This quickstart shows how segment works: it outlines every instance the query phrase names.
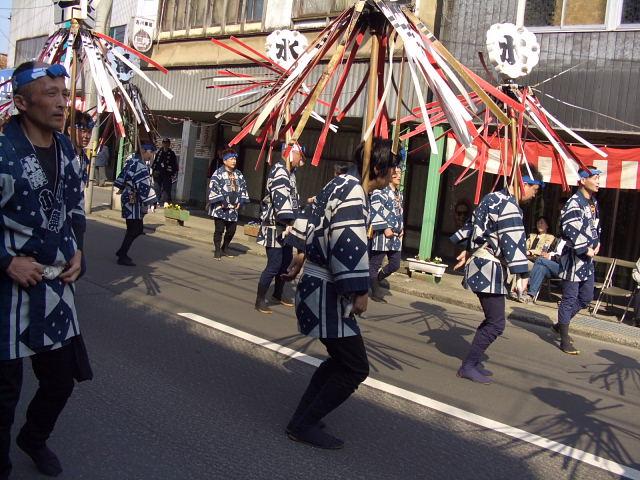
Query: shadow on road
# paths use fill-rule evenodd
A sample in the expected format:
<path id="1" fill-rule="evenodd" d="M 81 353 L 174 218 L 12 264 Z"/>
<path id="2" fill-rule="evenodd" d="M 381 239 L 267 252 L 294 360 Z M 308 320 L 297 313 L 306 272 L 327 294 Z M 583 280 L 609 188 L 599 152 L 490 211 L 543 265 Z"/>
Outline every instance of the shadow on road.
<path id="1" fill-rule="evenodd" d="M 640 397 L 640 362 L 634 358 L 610 350 L 602 349 L 595 354 L 608 362 L 588 365 L 582 365 L 582 370 L 568 372 L 572 374 L 577 374 L 582 378 L 587 377 L 589 384 L 601 384 L 600 388 L 604 389 L 608 391 L 615 390 L 621 395 L 625 396 L 630 386 L 635 391 L 631 393 Z"/>
<path id="2" fill-rule="evenodd" d="M 98 297 L 81 297 L 79 306 L 96 379 L 78 387 L 56 432 L 55 441 L 62 455 L 66 478 L 89 478 L 96 480 L 119 478 L 153 478 L 158 480 L 226 478 L 230 479 L 311 478 L 322 480 L 369 478 L 394 480 L 404 478 L 512 478 L 534 480 L 534 465 L 521 459 L 521 453 L 495 449 L 495 437 L 470 432 L 463 426 L 451 426 L 452 419 L 364 387 L 339 409 L 327 417 L 327 430 L 345 439 L 345 450 L 326 452 L 289 441 L 283 430 L 314 370 L 309 366 L 291 360 L 289 368 L 283 369 L 273 353 L 195 323 L 122 300 L 108 293 Z M 26 458 L 16 456 L 14 471 L 34 471 Z M 90 314 L 100 308 L 101 317 Z"/>
<path id="3" fill-rule="evenodd" d="M 614 426 L 597 417 L 604 411 L 623 407 L 622 403 L 601 406 L 602 399 L 591 400 L 581 395 L 566 391 L 542 387 L 536 387 L 530 390 L 538 399 L 552 407 L 561 413 L 535 416 L 519 427 L 549 439 L 614 461 L 619 463 L 637 468 L 638 464 L 617 436 L 621 434 L 629 437 L 634 441 L 640 441 L 640 434 L 621 426 Z M 570 471 L 571 478 L 575 478 L 579 462 L 568 457 L 563 458 L 563 469 Z M 560 453 L 551 453 L 553 457 Z M 515 440 L 510 444 L 518 444 Z M 540 455 L 540 451 L 532 455 Z"/>
<path id="4" fill-rule="evenodd" d="M 514 307 L 507 319 L 511 324 L 516 325 L 520 328 L 534 334 L 543 341 L 552 345 L 556 346 L 556 335 L 552 332 L 550 328 L 553 323 L 552 319 L 545 315 L 518 307 Z M 526 315 L 531 317 L 535 317 L 541 322 L 548 323 L 548 327 L 541 325 L 517 320 Z"/>

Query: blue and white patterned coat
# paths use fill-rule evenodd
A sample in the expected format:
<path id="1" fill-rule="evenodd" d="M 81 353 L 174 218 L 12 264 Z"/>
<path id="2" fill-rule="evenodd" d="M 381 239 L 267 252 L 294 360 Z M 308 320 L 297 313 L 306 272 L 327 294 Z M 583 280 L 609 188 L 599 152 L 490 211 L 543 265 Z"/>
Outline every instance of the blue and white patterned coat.
<path id="1" fill-rule="evenodd" d="M 238 222 L 238 211 L 237 207 L 250 201 L 248 194 L 246 182 L 242 173 L 236 169 L 230 174 L 225 167 L 221 166 L 215 171 L 210 180 L 208 197 L 209 205 L 209 216 L 227 221 Z"/>
<path id="2" fill-rule="evenodd" d="M 257 243 L 266 247 L 282 248 L 283 243 L 283 234 L 287 225 L 291 225 L 299 213 L 299 198 L 296 183 L 295 171 L 288 171 L 282 160 L 275 163 L 270 170 L 266 185 L 266 194 L 261 205 L 261 224 L 257 239 Z"/>
<path id="3" fill-rule="evenodd" d="M 17 118 L 13 117 L 5 127 L 0 140 L 0 261 L 4 268 L 0 270 L 0 360 L 7 360 L 29 356 L 37 352 L 59 348 L 79 333 L 79 329 L 74 298 L 75 286 L 56 279 L 44 279 L 36 285 L 25 289 L 14 282 L 4 270 L 14 256 L 32 256 L 39 264 L 63 268 L 82 246 L 85 227 L 84 198 L 79 169 L 80 163 L 68 138 L 56 132 L 54 136 L 58 149 L 58 176 L 56 185 L 51 185 L 32 146 L 24 134 Z"/>
<path id="4" fill-rule="evenodd" d="M 286 242 L 305 252 L 305 265 L 296 293 L 296 313 L 300 332 L 309 336 L 323 338 L 338 338 L 359 335 L 360 330 L 355 317 L 351 312 L 354 294 L 366 293 L 369 288 L 369 266 L 367 230 L 369 213 L 366 196 L 358 178 L 350 174 L 333 178 L 317 196 L 315 206 L 308 219 L 300 218 L 296 220 L 292 234 L 287 237 Z"/>
<path id="5" fill-rule="evenodd" d="M 403 220 L 403 195 L 397 190 L 387 186 L 386 188 L 374 190 L 371 196 L 371 227 L 373 231 L 373 236 L 371 240 L 371 249 L 374 251 L 401 251 L 402 247 L 402 241 L 399 236 L 402 232 L 404 227 Z M 384 232 L 387 227 L 391 229 L 395 235 L 389 238 L 385 237 Z"/>
<path id="6" fill-rule="evenodd" d="M 121 197 L 122 215 L 123 218 L 133 220 L 143 219 L 148 210 L 148 205 L 152 204 L 156 202 L 156 194 L 152 186 L 152 180 L 150 175 L 149 168 L 141 158 L 136 154 L 128 156 L 122 170 L 114 182 L 114 186 L 122 191 Z"/>
<path id="7" fill-rule="evenodd" d="M 595 248 L 600 242 L 600 231 L 599 214 L 597 201 L 593 198 L 593 211 L 590 203 L 579 190 L 565 203 L 561 211 L 561 236 L 566 242 L 560 257 L 560 278 L 571 281 L 584 281 L 594 274 L 594 264 L 592 259 L 586 255 L 588 247 Z"/>
<path id="8" fill-rule="evenodd" d="M 506 285 L 507 269 L 513 274 L 528 274 L 528 261 L 526 255 L 526 237 L 523 222 L 523 214 L 515 198 L 506 189 L 487 194 L 474 211 L 471 220 L 451 237 L 451 241 L 464 247 L 474 255 L 465 267 L 465 287 L 477 293 L 501 294 L 505 295 L 509 292 Z M 484 248 L 486 252 L 479 250 Z"/>

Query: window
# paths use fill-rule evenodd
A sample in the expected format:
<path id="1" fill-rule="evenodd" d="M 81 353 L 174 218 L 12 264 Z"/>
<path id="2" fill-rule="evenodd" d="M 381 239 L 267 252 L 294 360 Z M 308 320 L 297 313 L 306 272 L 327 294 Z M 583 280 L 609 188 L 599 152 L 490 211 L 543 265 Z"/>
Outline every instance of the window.
<path id="1" fill-rule="evenodd" d="M 576 28 L 580 29 L 613 30 L 621 26 L 627 26 L 640 25 L 640 0 L 519 0 L 521 9 L 524 3 L 524 15 L 517 20 L 529 27 L 536 27 L 556 29 L 569 29 Z"/>
<path id="2" fill-rule="evenodd" d="M 15 51 L 14 66 L 17 66 L 24 62 L 33 60 L 39 55 L 48 37 L 46 34 L 45 36 L 41 36 L 27 39 L 18 40 L 15 44 Z"/>
<path id="3" fill-rule="evenodd" d="M 121 42 L 125 42 L 126 25 L 122 25 L 122 26 L 111 27 L 110 30 L 110 36 L 115 39 Z"/>
<path id="4" fill-rule="evenodd" d="M 355 3 L 355 0 L 296 0 L 294 10 L 296 17 L 330 16 L 341 12 Z"/>
<path id="5" fill-rule="evenodd" d="M 262 21 L 263 7 L 263 0 L 245 0 L 246 4 L 245 13 L 245 22 L 258 22 Z"/>
<path id="6" fill-rule="evenodd" d="M 160 12 L 160 32 L 167 32 L 214 27 L 225 25 L 236 25 L 246 22 L 262 22 L 265 0 L 162 0 Z"/>
<path id="7" fill-rule="evenodd" d="M 624 0 L 622 8 L 622 13 L 621 24 L 640 24 L 640 1 L 636 0 Z"/>
<path id="8" fill-rule="evenodd" d="M 546 27 L 553 26 L 557 27 L 581 25 L 604 25 L 606 16 L 607 4 L 607 0 L 527 0 L 526 5 L 524 23 L 526 26 L 541 27 Z"/>

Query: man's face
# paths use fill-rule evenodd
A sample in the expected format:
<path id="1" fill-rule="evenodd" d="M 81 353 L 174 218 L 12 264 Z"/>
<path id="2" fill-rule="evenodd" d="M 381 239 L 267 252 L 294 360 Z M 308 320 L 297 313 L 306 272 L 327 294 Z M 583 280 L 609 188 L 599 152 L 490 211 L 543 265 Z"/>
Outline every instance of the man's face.
<path id="1" fill-rule="evenodd" d="M 226 168 L 227 168 L 230 170 L 234 170 L 236 167 L 237 161 L 237 157 L 233 156 L 235 157 L 231 157 L 223 161 L 224 164 Z"/>
<path id="2" fill-rule="evenodd" d="M 396 168 L 392 170 L 391 180 L 391 184 L 395 187 L 397 188 L 400 186 L 402 175 L 402 171 L 400 167 L 396 167 Z"/>
<path id="3" fill-rule="evenodd" d="M 539 185 L 535 185 L 525 184 L 521 193 L 520 201 L 521 205 L 527 203 L 534 199 L 538 192 L 540 187 Z"/>
<path id="4" fill-rule="evenodd" d="M 587 178 L 581 179 L 581 184 L 590 194 L 597 193 L 599 190 L 600 174 L 594 175 Z"/>
<path id="5" fill-rule="evenodd" d="M 162 146 L 163 150 L 167 151 L 170 147 L 170 142 L 162 142 Z"/>
<path id="6" fill-rule="evenodd" d="M 63 129 L 65 121 L 65 110 L 69 101 L 70 93 L 66 87 L 64 77 L 59 77 L 53 78 L 46 76 L 34 81 L 27 85 L 23 94 L 16 95 L 14 99 L 16 106 L 23 116 L 32 123 L 44 130 L 52 131 L 57 130 L 59 131 Z"/>
<path id="7" fill-rule="evenodd" d="M 298 168 L 304 165 L 304 162 L 302 154 L 299 150 L 295 149 L 291 149 L 289 157 L 290 159 L 290 164 L 292 168 Z"/>
<path id="8" fill-rule="evenodd" d="M 144 150 L 143 148 L 142 153 L 142 157 L 143 161 L 147 162 L 151 162 L 153 159 L 155 155 L 154 156 L 154 151 L 150 150 Z"/>
<path id="9" fill-rule="evenodd" d="M 82 148 L 86 148 L 89 144 L 92 134 L 92 130 L 88 128 L 84 127 L 80 128 L 76 126 L 76 140 L 78 145 Z"/>

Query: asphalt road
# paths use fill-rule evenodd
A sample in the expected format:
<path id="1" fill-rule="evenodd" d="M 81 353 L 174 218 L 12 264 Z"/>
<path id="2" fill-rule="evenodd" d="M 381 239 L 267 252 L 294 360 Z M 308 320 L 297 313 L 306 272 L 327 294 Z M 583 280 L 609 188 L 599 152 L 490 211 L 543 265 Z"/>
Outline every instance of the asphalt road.
<path id="1" fill-rule="evenodd" d="M 289 441 L 282 431 L 314 368 L 307 365 L 176 315 L 188 311 L 317 357 L 322 357 L 321 344 L 298 335 L 292 309 L 277 306 L 273 315 L 264 316 L 253 310 L 255 286 L 265 259 L 248 254 L 218 263 L 205 246 L 149 234 L 137 240 L 130 253 L 139 267 L 129 268 L 116 265 L 114 254 L 124 233 L 122 228 L 90 221 L 86 243 L 89 272 L 78 284 L 77 305 L 97 378 L 79 385 L 61 419 L 51 445 L 60 455 L 65 469 L 62 479 L 197 479 L 226 478 L 397 479 L 618 478 L 611 473 L 365 386 L 346 404 L 327 418 L 328 429 L 346 441 L 343 451 L 323 452 Z M 578 337 L 574 340 L 584 353 L 576 358 L 561 354 L 547 330 L 527 324 L 509 322 L 505 335 L 490 348 L 487 366 L 495 372 L 496 384 L 486 387 L 456 378 L 455 372 L 482 317 L 476 312 L 393 293 L 388 305 L 371 304 L 367 319 L 361 321 L 372 366 L 373 378 L 640 470 L 640 367 L 637 350 Z M 39 478 L 24 455 L 14 452 L 14 478 Z M 33 380 L 29 375 L 23 400 L 33 393 Z"/>

